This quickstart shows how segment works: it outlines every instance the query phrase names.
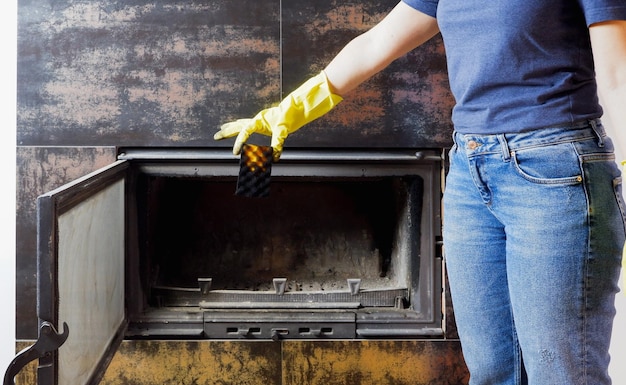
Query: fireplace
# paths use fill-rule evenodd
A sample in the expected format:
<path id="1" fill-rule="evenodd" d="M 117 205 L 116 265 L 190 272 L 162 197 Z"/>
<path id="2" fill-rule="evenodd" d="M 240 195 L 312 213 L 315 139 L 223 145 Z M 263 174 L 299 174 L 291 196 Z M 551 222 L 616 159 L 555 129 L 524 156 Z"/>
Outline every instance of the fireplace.
<path id="1" fill-rule="evenodd" d="M 123 339 L 305 340 L 434 338 L 443 337 L 443 287 L 440 230 L 441 225 L 442 153 L 435 150 L 290 149 L 272 168 L 269 197 L 247 198 L 235 195 L 240 165 L 229 149 L 196 149 L 122 148 L 115 163 L 38 197 L 38 314 L 41 328 L 38 343 L 20 354 L 9 367 L 9 377 L 28 361 L 39 357 L 39 383 L 92 383 L 98 378 Z"/>
<path id="2" fill-rule="evenodd" d="M 437 336 L 442 335 L 440 229 L 440 189 L 441 155 L 433 151 L 372 151 L 292 150 L 273 166 L 269 197 L 249 198 L 234 195 L 239 167 L 230 154 L 207 150 L 159 150 L 123 149 L 119 157 L 132 163 L 129 181 L 130 226 L 136 234 L 128 262 L 127 293 L 129 308 L 128 338 L 171 338 L 251 339 L 398 338 L 416 336 Z"/>
<path id="3" fill-rule="evenodd" d="M 272 169 L 269 197 L 247 198 L 235 195 L 240 164 L 227 148 L 198 149 L 120 148 L 117 162 L 37 197 L 38 311 L 40 326 L 38 343 L 20 353 L 10 365 L 6 378 L 11 378 L 29 361 L 39 357 L 39 384 L 96 383 L 123 339 L 268 340 L 343 340 L 426 338 L 443 337 L 444 299 L 440 228 L 443 153 L 436 150 L 290 149 Z"/>

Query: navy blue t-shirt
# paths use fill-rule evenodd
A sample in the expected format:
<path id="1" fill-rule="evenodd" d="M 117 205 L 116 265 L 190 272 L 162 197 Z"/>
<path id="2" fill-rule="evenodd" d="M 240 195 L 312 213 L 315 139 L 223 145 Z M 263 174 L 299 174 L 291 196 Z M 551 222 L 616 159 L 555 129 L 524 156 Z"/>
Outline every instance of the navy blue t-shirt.
<path id="1" fill-rule="evenodd" d="M 456 100 L 452 118 L 457 131 L 464 133 L 510 133 L 575 122 L 600 117 L 603 111 L 598 103 L 592 53 L 589 39 L 588 26 L 596 22 L 626 19 L 626 2 L 622 0 L 515 0 L 499 1 L 457 0 L 403 0 L 406 4 L 437 19 L 446 50 L 451 89 Z"/>

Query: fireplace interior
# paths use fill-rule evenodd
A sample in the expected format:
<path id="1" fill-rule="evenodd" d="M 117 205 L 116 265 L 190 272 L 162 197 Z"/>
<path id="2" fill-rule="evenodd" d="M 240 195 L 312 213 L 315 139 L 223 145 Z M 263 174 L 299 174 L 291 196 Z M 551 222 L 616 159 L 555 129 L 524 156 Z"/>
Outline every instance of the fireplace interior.
<path id="1" fill-rule="evenodd" d="M 217 151 L 148 151 L 124 149 L 119 157 L 132 162 L 128 199 L 130 226 L 136 234 L 129 248 L 127 301 L 130 305 L 130 322 L 126 338 L 173 337 L 228 339 L 234 338 L 271 339 L 411 337 L 409 336 L 441 336 L 441 259 L 439 248 L 440 155 L 432 151 L 341 151 L 293 151 L 273 165 L 269 198 L 248 198 L 235 195 L 238 167 L 230 155 Z"/>

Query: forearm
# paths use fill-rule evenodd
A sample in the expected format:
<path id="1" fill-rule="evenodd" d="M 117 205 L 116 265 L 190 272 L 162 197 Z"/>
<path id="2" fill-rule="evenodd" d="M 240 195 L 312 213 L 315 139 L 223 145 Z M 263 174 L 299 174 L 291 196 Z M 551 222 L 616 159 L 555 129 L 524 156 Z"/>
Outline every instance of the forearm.
<path id="1" fill-rule="evenodd" d="M 404 3 L 400 2 L 383 20 L 370 30 L 352 40 L 328 65 L 324 70 L 332 89 L 336 94 L 344 96 L 365 81 L 383 69 L 395 60 L 433 37 L 438 31 L 436 20 L 415 10 Z"/>
<path id="2" fill-rule="evenodd" d="M 614 143 L 617 149 L 617 153 L 623 159 L 618 159 L 618 161 L 626 160 L 626 84 L 618 88 L 600 88 L 601 103 L 604 110 L 603 120 Z"/>
<path id="3" fill-rule="evenodd" d="M 590 29 L 590 33 L 593 50 L 599 96 L 605 113 L 604 118 L 616 145 L 621 155 L 626 157 L 626 21 L 613 21 L 593 25 Z"/>
<path id="4" fill-rule="evenodd" d="M 370 53 L 373 46 L 369 41 L 369 37 L 367 33 L 357 37 L 345 46 L 340 52 L 327 66 L 324 70 L 328 79 L 329 84 L 333 92 L 338 95 L 344 96 L 357 87 L 362 83 L 386 67 L 391 61 L 389 58 L 379 57 Z"/>

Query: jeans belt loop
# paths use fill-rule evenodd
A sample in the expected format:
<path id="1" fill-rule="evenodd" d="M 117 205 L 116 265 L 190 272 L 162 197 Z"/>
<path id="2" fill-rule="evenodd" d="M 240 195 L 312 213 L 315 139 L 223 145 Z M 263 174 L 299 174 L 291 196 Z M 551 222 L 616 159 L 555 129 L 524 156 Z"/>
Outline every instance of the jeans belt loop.
<path id="1" fill-rule="evenodd" d="M 503 160 L 506 162 L 510 161 L 511 157 L 511 152 L 509 148 L 507 140 L 505 136 L 505 134 L 498 134 L 497 136 L 500 143 L 501 149 L 503 156 Z"/>
<path id="2" fill-rule="evenodd" d="M 598 131 L 597 120 L 593 119 L 589 121 L 589 122 L 594 132 L 598 138 L 598 146 L 600 147 L 604 147 L 604 140 L 599 130 Z"/>

